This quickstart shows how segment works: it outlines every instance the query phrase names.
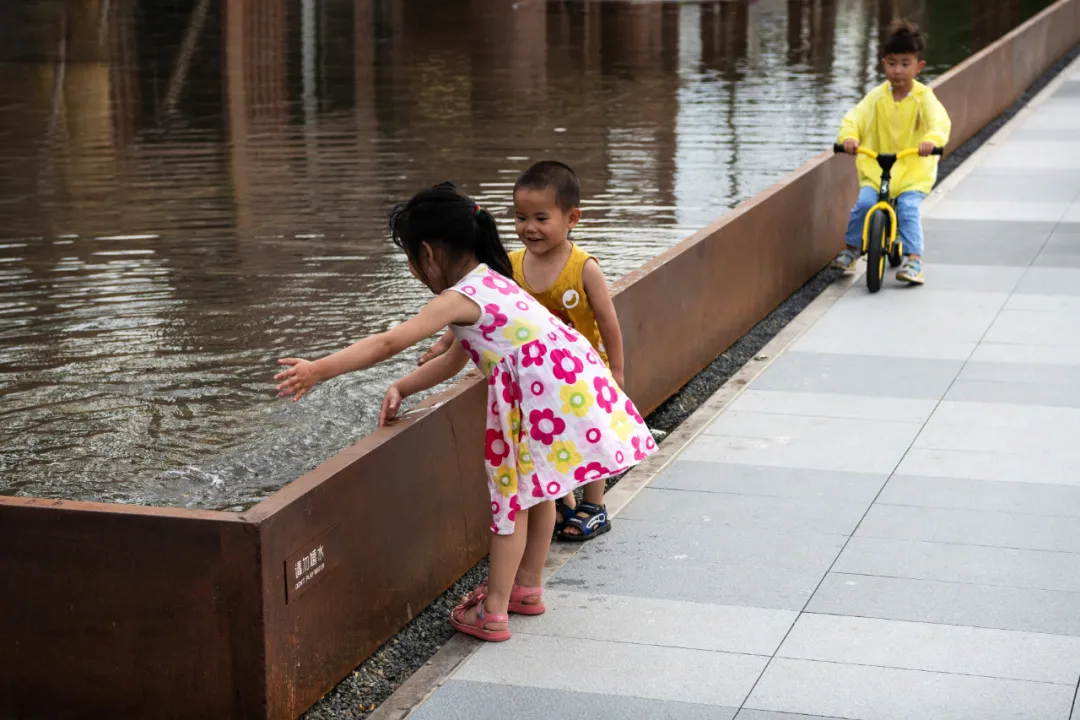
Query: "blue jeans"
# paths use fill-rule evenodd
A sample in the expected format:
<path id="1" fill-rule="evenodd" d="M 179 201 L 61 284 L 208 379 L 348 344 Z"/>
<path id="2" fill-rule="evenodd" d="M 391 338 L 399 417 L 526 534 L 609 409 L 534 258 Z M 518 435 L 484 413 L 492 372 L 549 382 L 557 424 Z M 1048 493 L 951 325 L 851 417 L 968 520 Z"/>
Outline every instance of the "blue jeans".
<path id="1" fill-rule="evenodd" d="M 902 243 L 903 255 L 923 255 L 923 233 L 920 214 L 920 206 L 927 194 L 917 191 L 907 191 L 896 198 L 897 234 Z M 874 187 L 862 186 L 856 204 L 852 209 L 845 239 L 846 244 L 861 251 L 863 229 L 866 213 L 878 200 L 878 191 Z"/>

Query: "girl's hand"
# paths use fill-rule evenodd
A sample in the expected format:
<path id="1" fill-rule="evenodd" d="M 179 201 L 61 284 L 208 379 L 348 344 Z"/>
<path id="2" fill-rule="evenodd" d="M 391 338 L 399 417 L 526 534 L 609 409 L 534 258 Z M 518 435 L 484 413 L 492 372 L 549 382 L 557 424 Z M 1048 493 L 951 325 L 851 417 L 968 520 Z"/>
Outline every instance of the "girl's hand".
<path id="1" fill-rule="evenodd" d="M 936 146 L 933 142 L 925 141 L 920 143 L 919 148 L 919 155 L 922 157 L 927 157 L 931 155 Z"/>
<path id="2" fill-rule="evenodd" d="M 379 426 L 383 427 L 395 421 L 402 402 L 402 396 L 396 385 L 391 385 L 388 389 L 384 397 L 379 418 Z"/>
<path id="3" fill-rule="evenodd" d="M 290 368 L 275 375 L 274 379 L 280 381 L 276 388 L 279 397 L 293 395 L 293 402 L 297 401 L 303 396 L 322 379 L 314 362 L 296 358 L 287 358 L 278 360 L 279 365 L 288 365 Z"/>

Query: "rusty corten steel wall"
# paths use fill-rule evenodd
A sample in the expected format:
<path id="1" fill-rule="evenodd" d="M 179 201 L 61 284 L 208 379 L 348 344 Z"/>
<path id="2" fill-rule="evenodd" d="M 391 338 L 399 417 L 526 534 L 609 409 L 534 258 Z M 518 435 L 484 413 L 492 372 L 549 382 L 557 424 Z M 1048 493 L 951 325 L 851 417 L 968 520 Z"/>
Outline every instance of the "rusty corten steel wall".
<path id="1" fill-rule="evenodd" d="M 0 718 L 147 717 L 262 717 L 265 711 L 263 664 L 262 584 L 258 572 L 258 541 L 253 527 L 232 514 L 55 501 L 0 498 Z"/>
<path id="2" fill-rule="evenodd" d="M 428 401 L 411 420 L 369 436 L 242 515 L 0 497 L 0 717 L 168 717 L 295 718 L 451 584 L 486 552 L 489 522 L 482 453 L 485 387 L 473 378 Z M 620 281 L 616 301 L 627 345 L 627 389 L 643 410 L 653 410 L 822 267 L 837 248 L 856 183 L 850 159 L 823 155 Z M 954 120 L 953 146 L 969 138 L 1022 94 L 1025 88 L 1080 39 L 1080 0 L 1063 0 L 939 79 L 936 88 Z"/>

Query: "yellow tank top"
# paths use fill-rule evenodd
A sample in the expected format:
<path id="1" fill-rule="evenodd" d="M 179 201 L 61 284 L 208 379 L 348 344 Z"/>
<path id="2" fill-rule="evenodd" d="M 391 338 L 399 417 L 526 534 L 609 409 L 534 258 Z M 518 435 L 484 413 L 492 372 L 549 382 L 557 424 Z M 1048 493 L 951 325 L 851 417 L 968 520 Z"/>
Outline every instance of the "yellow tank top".
<path id="1" fill-rule="evenodd" d="M 586 262 L 594 258 L 576 245 L 572 245 L 571 253 L 564 267 L 555 281 L 550 287 L 542 291 L 535 290 L 528 285 L 524 275 L 523 264 L 526 251 L 522 249 L 510 253 L 515 282 L 533 296 L 549 311 L 588 340 L 597 351 L 603 361 L 608 364 L 607 354 L 602 342 L 596 319 L 587 297 L 583 283 L 583 270 Z"/>

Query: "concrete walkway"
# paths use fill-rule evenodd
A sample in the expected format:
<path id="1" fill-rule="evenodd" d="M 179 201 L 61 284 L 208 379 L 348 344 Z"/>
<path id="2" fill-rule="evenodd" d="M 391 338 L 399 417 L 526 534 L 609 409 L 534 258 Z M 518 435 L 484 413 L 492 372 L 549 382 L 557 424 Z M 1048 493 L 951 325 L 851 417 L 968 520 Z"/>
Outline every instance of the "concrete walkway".
<path id="1" fill-rule="evenodd" d="M 1076 698 L 1080 669 L 1080 62 L 948 181 L 927 213 L 927 287 L 911 291 L 891 281 L 874 297 L 860 280 L 782 354 L 618 516 L 613 532 L 574 555 L 549 583 L 547 616 L 513 619 L 511 642 L 480 648 L 414 715 L 418 720 L 569 718 L 795 720 L 814 718 L 906 720 L 1080 719 Z"/>

